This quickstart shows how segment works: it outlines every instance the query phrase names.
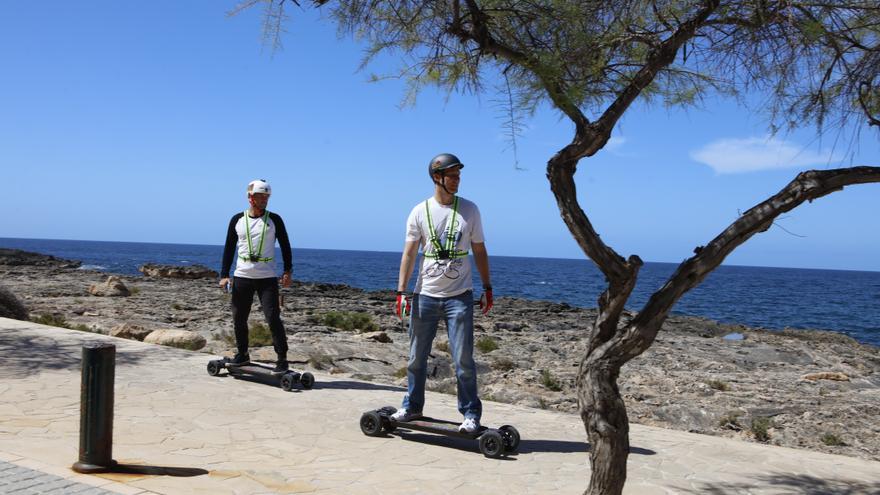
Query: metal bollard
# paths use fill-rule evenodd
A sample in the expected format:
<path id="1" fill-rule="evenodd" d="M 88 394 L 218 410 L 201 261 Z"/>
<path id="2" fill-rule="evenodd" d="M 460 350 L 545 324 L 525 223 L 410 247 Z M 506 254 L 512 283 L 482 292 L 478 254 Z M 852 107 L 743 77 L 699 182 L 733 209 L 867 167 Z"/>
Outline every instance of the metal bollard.
<path id="1" fill-rule="evenodd" d="M 80 421 L 79 460 L 71 466 L 74 471 L 81 473 L 96 473 L 109 471 L 115 463 L 112 459 L 115 360 L 115 345 L 101 342 L 93 342 L 82 345 L 82 369 Z"/>

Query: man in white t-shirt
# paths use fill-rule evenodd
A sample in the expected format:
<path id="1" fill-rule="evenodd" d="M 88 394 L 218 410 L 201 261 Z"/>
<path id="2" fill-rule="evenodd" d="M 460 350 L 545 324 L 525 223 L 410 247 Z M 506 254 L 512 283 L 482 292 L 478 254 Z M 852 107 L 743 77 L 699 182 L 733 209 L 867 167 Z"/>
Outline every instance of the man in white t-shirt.
<path id="1" fill-rule="evenodd" d="M 410 314 L 410 353 L 407 370 L 408 389 L 401 408 L 391 417 L 397 421 L 408 421 L 421 417 L 425 399 L 425 384 L 427 376 L 427 362 L 439 321 L 446 321 L 449 344 L 456 370 L 459 412 L 465 417 L 459 431 L 471 433 L 478 430 L 483 407 L 477 393 L 476 367 L 473 357 L 473 316 L 474 306 L 471 262 L 467 253 L 471 252 L 485 290 L 479 304 L 484 314 L 491 309 L 493 302 L 488 260 L 479 210 L 473 202 L 457 196 L 463 165 L 455 155 L 444 153 L 433 158 L 429 164 L 429 174 L 434 184 L 434 195 L 413 208 L 407 220 L 405 245 L 401 259 L 395 311 L 402 318 Z M 405 293 L 420 247 L 423 253 L 410 309 Z"/>

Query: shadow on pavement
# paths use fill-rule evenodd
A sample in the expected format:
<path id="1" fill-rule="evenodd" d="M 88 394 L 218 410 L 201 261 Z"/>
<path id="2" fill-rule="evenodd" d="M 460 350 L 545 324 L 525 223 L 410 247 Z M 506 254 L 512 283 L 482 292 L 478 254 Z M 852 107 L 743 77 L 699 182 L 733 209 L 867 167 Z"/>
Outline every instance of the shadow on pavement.
<path id="1" fill-rule="evenodd" d="M 169 467 L 163 466 L 140 465 L 131 464 L 116 464 L 109 472 L 115 474 L 148 475 L 180 477 L 191 477 L 209 474 L 208 470 L 197 468 Z"/>
<path id="2" fill-rule="evenodd" d="M 426 434 L 409 430 L 400 425 L 391 435 L 407 440 L 461 450 L 479 453 L 478 441 L 464 438 L 439 435 Z M 589 453 L 589 444 L 585 442 L 575 441 L 522 439 L 516 452 L 508 455 L 515 456 L 519 454 L 544 453 Z M 653 455 L 657 453 L 649 449 L 631 447 L 630 452 L 634 454 L 645 455 Z"/>
<path id="3" fill-rule="evenodd" d="M 41 335 L 24 335 L 12 329 L 0 331 L 0 355 L 5 356 L 0 362 L 0 375 L 11 378 L 22 377 L 42 370 L 56 370 L 81 369 L 82 346 L 89 342 L 108 340 L 102 336 L 83 332 L 82 338 L 72 338 L 65 334 L 61 340 L 56 339 L 48 332 Z M 149 349 L 149 352 L 116 349 L 116 365 L 133 365 L 148 359 L 154 359 L 163 354 L 161 348 Z"/>
<path id="4" fill-rule="evenodd" d="M 529 440 L 523 439 L 520 444 L 518 451 L 523 454 L 530 453 L 544 452 L 551 453 L 588 453 L 590 449 L 589 443 L 577 441 L 547 440 Z M 649 449 L 645 449 L 636 447 L 630 447 L 630 454 L 649 455 L 654 455 L 657 453 Z"/>
<path id="5" fill-rule="evenodd" d="M 405 392 L 406 389 L 398 386 L 378 384 L 375 383 L 344 380 L 334 381 L 321 382 L 317 380 L 312 389 L 326 389 L 349 390 L 372 390 L 395 391 Z"/>
<path id="6" fill-rule="evenodd" d="M 880 481 L 870 482 L 819 478 L 808 475 L 780 474 L 754 476 L 754 481 L 714 483 L 704 483 L 689 492 L 694 493 L 714 495 L 748 493 L 770 486 L 781 492 L 792 493 L 803 495 L 824 495 L 828 494 L 845 495 L 875 495 L 880 493 Z"/>

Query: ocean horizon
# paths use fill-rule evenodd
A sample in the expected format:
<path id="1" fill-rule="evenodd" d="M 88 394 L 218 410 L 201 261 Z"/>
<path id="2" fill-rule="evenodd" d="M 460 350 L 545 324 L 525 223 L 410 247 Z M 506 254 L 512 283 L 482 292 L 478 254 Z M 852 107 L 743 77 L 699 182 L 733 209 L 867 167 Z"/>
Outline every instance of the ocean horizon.
<path id="1" fill-rule="evenodd" d="M 846 334 L 863 343 L 880 346 L 880 272 L 868 271 L 722 265 L 710 274 L 702 284 L 683 296 L 673 310 L 673 314 L 706 317 L 720 322 L 772 329 L 821 329 Z M 223 246 L 218 245 L 40 239 L 0 238 L 0 247 L 20 249 L 83 262 L 81 268 L 140 277 L 137 268 L 146 263 L 181 265 L 203 265 L 219 272 Z M 592 309 L 605 286 L 603 274 L 587 259 L 524 257 L 489 255 L 495 297 L 506 296 L 563 303 Z M 294 246 L 294 280 L 345 284 L 367 290 L 395 290 L 401 252 L 299 248 Z M 629 310 L 638 310 L 675 270 L 679 263 L 646 262 L 640 272 L 639 280 L 627 306 Z M 475 287 L 479 287 L 479 279 L 475 275 Z"/>

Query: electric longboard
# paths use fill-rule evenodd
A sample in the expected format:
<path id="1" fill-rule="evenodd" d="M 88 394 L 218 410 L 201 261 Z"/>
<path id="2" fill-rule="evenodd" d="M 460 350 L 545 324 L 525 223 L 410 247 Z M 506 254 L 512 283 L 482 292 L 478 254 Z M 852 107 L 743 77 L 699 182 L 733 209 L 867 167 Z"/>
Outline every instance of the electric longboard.
<path id="1" fill-rule="evenodd" d="M 406 422 L 399 422 L 392 419 L 391 415 L 397 411 L 395 407 L 387 406 L 380 409 L 369 411 L 362 414 L 360 421 L 360 426 L 363 433 L 369 436 L 378 436 L 395 431 L 398 427 L 402 429 L 422 431 L 447 436 L 477 440 L 480 452 L 491 458 L 499 458 L 509 453 L 516 452 L 520 442 L 520 435 L 514 426 L 506 425 L 496 429 L 482 426 L 477 431 L 472 433 L 458 431 L 458 423 L 434 418 L 424 417 Z"/>
<path id="2" fill-rule="evenodd" d="M 271 379 L 278 379 L 280 387 L 286 391 L 291 391 L 298 382 L 304 389 L 311 389 L 315 382 L 314 376 L 308 372 L 300 372 L 289 370 L 282 372 L 275 372 L 272 367 L 264 364 L 253 362 L 241 365 L 232 364 L 229 358 L 224 358 L 221 360 L 213 360 L 208 363 L 207 368 L 208 374 L 212 376 L 218 376 L 224 368 L 230 376 L 237 378 L 245 376 L 253 376 Z"/>

